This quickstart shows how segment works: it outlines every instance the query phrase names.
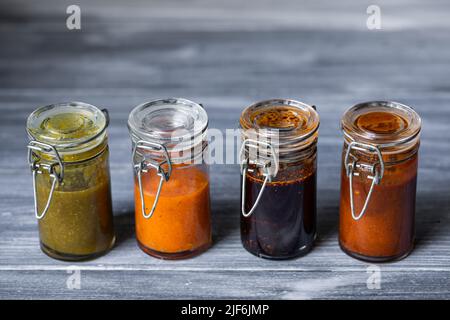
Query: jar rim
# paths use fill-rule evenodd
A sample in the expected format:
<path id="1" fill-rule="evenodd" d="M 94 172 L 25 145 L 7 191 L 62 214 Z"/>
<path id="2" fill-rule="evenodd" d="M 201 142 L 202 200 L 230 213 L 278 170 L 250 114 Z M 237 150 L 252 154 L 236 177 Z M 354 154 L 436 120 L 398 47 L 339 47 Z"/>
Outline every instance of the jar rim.
<path id="1" fill-rule="evenodd" d="M 130 112 L 128 120 L 128 128 L 131 136 L 134 141 L 144 140 L 164 144 L 188 142 L 201 135 L 206 131 L 208 124 L 208 116 L 202 105 L 184 98 L 168 98 L 149 101 L 141 104 L 137 106 Z"/>
<path id="2" fill-rule="evenodd" d="M 106 109 L 101 110 L 95 106 L 87 103 L 75 101 L 46 105 L 36 109 L 28 116 L 26 128 L 29 139 L 50 145 L 54 147 L 63 154 L 78 153 L 93 149 L 103 142 L 106 135 L 106 130 L 109 124 L 109 116 Z"/>
<path id="3" fill-rule="evenodd" d="M 288 163 L 300 161 L 314 152 L 318 137 L 318 131 L 320 124 L 320 119 L 315 107 L 299 101 L 290 99 L 271 99 L 255 103 L 244 109 L 240 117 L 241 137 L 243 141 L 251 142 L 242 152 L 248 156 L 250 151 L 249 147 L 263 151 L 270 146 L 275 153 L 275 156 L 279 162 Z M 264 152 L 258 153 L 258 157 L 263 160 L 267 160 Z"/>
<path id="4" fill-rule="evenodd" d="M 280 143 L 284 140 L 295 140 L 297 143 L 308 139 L 318 131 L 320 124 L 320 119 L 315 107 L 299 101 L 291 99 L 270 99 L 257 102 L 244 109 L 241 114 L 240 123 L 241 128 L 245 130 L 250 129 L 254 129 L 259 133 L 269 137 L 275 134 L 279 137 Z"/>
<path id="5" fill-rule="evenodd" d="M 380 148 L 389 148 L 403 145 L 412 141 L 418 137 L 421 131 L 421 119 L 418 113 L 411 107 L 401 103 L 393 101 L 383 101 L 370 101 L 357 104 L 346 110 L 341 120 L 341 129 L 345 137 L 350 141 L 366 143 L 378 146 Z"/>

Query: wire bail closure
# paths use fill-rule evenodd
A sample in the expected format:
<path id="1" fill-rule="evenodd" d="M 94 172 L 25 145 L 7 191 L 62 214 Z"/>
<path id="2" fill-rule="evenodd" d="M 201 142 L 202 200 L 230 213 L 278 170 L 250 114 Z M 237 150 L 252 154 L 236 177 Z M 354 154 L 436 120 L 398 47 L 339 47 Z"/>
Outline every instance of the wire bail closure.
<path id="1" fill-rule="evenodd" d="M 133 165 L 137 176 L 138 182 L 141 201 L 141 205 L 143 217 L 147 219 L 151 218 L 157 206 L 159 198 L 163 183 L 169 181 L 170 176 L 172 171 L 172 166 L 170 157 L 166 147 L 162 144 L 140 140 L 135 143 L 132 155 L 133 159 Z M 146 211 L 145 200 L 144 198 L 142 184 L 142 173 L 147 173 L 151 168 L 155 169 L 158 176 L 160 176 L 160 180 L 154 202 L 150 211 L 147 215 Z M 153 151 L 161 151 L 166 159 L 160 162 L 156 162 L 146 159 L 145 154 L 142 154 L 142 160 L 136 164 L 135 157 L 138 149 Z M 169 165 L 167 172 L 161 167 L 165 164 Z"/>
<path id="2" fill-rule="evenodd" d="M 370 199 L 374 190 L 375 185 L 379 185 L 384 175 L 384 171 L 385 167 L 381 152 L 377 146 L 355 142 L 349 144 L 346 154 L 344 163 L 345 165 L 347 177 L 349 178 L 349 186 L 351 213 L 354 220 L 357 221 L 363 217 L 367 210 Z M 358 170 L 370 171 L 371 175 L 367 176 L 368 179 L 373 181 L 361 212 L 357 216 L 355 213 L 354 206 L 353 183 L 353 176 L 360 176 Z M 351 154 L 351 150 L 364 151 L 377 155 L 379 161 L 373 164 L 359 163 L 359 159 L 355 155 Z M 350 156 L 354 159 L 350 162 Z"/>
<path id="3" fill-rule="evenodd" d="M 271 182 L 272 178 L 276 176 L 279 169 L 279 166 L 275 151 L 272 145 L 266 142 L 259 141 L 251 139 L 247 139 L 243 141 L 240 151 L 241 167 L 242 182 L 241 205 L 241 212 L 244 217 L 248 217 L 252 215 L 258 204 L 266 186 L 267 182 Z M 248 171 L 253 172 L 255 169 L 249 169 L 249 164 L 255 165 L 263 169 L 263 175 L 265 178 L 260 191 L 251 209 L 248 213 L 245 212 L 246 186 L 246 175 Z M 263 161 L 253 160 L 245 157 L 245 149 L 247 146 L 257 148 L 260 146 L 263 146 L 270 149 L 272 161 Z M 271 173 L 272 163 L 274 169 Z"/>
<path id="4" fill-rule="evenodd" d="M 41 220 L 45 216 L 48 211 L 56 186 L 62 183 L 64 176 L 64 166 L 58 152 L 54 146 L 33 140 L 31 140 L 28 145 L 28 162 L 32 171 L 33 181 L 34 202 L 35 214 L 36 219 Z M 36 184 L 37 174 L 44 174 L 44 170 L 48 172 L 52 182 L 46 205 L 41 213 L 38 212 L 38 204 Z M 56 158 L 56 162 L 48 163 L 40 163 L 41 159 L 34 151 L 50 154 L 52 157 Z M 55 168 L 59 165 L 59 173 Z"/>

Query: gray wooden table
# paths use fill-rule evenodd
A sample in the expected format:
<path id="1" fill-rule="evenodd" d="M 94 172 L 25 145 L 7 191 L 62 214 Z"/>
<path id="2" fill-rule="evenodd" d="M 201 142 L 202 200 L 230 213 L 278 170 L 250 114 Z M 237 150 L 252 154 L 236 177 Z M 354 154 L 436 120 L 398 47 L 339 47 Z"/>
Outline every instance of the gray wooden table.
<path id="1" fill-rule="evenodd" d="M 81 31 L 69 31 L 66 27 L 66 9 L 73 1 L 47 1 L 3 0 L 0 4 L 0 210 L 0 298 L 28 299 L 119 298 L 284 298 L 305 299 L 450 298 L 450 26 L 448 1 L 377 1 L 382 13 L 382 30 L 368 30 L 366 9 L 373 1 L 304 1 L 280 1 L 275 5 L 268 1 L 166 1 L 77 1 L 82 10 Z M 134 237 L 132 173 L 130 162 L 130 143 L 126 126 L 127 115 L 134 106 L 148 100 L 171 96 L 185 97 L 204 104 L 210 116 L 210 128 L 236 128 L 241 109 L 255 101 L 275 97 L 295 98 L 318 106 L 321 122 L 319 149 L 318 224 L 319 235 L 315 249 L 302 259 L 275 262 L 259 259 L 247 253 L 241 246 L 239 232 L 239 170 L 237 165 L 215 165 L 211 167 L 214 246 L 202 256 L 182 261 L 161 261 L 148 256 L 138 249 Z M 381 271 L 381 289 L 368 289 L 369 265 L 346 256 L 338 247 L 337 232 L 341 141 L 339 118 L 345 109 L 356 103 L 375 99 L 397 100 L 415 107 L 424 119 L 417 207 L 417 243 L 414 251 L 405 261 L 378 265 Z M 104 257 L 84 263 L 67 263 L 49 259 L 39 249 L 37 226 L 33 213 L 31 178 L 26 162 L 25 118 L 36 106 L 77 99 L 110 109 L 111 118 L 110 135 L 112 179 L 115 217 L 118 239 L 116 247 Z M 77 267 L 81 277 L 80 289 L 68 289 L 67 281 Z"/>

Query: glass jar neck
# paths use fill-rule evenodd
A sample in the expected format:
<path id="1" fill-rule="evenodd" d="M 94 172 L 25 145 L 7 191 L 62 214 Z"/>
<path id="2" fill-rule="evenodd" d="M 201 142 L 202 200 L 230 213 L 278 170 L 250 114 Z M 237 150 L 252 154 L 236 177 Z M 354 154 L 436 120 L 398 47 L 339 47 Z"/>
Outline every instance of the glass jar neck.
<path id="1" fill-rule="evenodd" d="M 206 112 L 201 105 L 192 101 L 181 98 L 169 98 L 146 102 L 134 108 L 129 115 L 128 126 L 136 156 L 137 154 L 156 161 L 168 158 L 174 163 L 182 163 L 189 162 L 201 155 L 206 146 L 206 132 L 208 124 L 208 118 Z"/>
<path id="2" fill-rule="evenodd" d="M 415 139 L 406 144 L 398 146 L 392 147 L 388 147 L 376 146 L 380 151 L 383 161 L 386 166 L 393 165 L 406 161 L 416 155 L 419 149 L 420 145 L 420 141 L 419 136 Z M 372 152 L 368 152 L 365 150 L 352 149 L 352 155 L 361 161 L 369 163 L 378 161 L 378 158 L 376 154 Z M 346 152 L 348 148 L 354 141 L 349 140 L 345 138 L 344 145 L 344 152 Z"/>
<path id="3" fill-rule="evenodd" d="M 341 124 L 344 136 L 346 149 L 350 146 L 352 156 L 361 160 L 368 161 L 374 158 L 382 158 L 385 164 L 392 164 L 404 161 L 415 155 L 418 150 L 420 142 L 421 120 L 418 114 L 410 107 L 396 102 L 386 101 L 373 101 L 359 104 L 347 110 L 342 119 Z"/>
<path id="4" fill-rule="evenodd" d="M 40 107 L 31 113 L 27 120 L 27 131 L 30 141 L 28 147 L 32 154 L 44 161 L 50 162 L 56 159 L 59 162 L 74 162 L 83 161 L 91 158 L 102 152 L 107 144 L 107 138 L 106 129 L 109 123 L 109 115 L 107 109 L 100 109 L 92 105 L 81 102 L 66 102 Z"/>
<path id="5" fill-rule="evenodd" d="M 188 143 L 184 142 L 179 143 L 158 141 L 151 141 L 139 140 L 132 136 L 133 149 L 135 149 L 135 156 L 151 160 L 155 162 L 160 162 L 165 161 L 166 153 L 171 161 L 170 163 L 183 165 L 198 164 L 203 162 L 208 145 L 207 136 L 205 131 L 201 136 Z M 144 146 L 150 143 L 152 147 L 148 148 Z"/>
<path id="6" fill-rule="evenodd" d="M 39 159 L 43 162 L 51 163 L 57 161 L 57 157 L 58 155 L 63 163 L 74 163 L 86 161 L 96 157 L 103 153 L 108 145 L 108 141 L 107 136 L 108 135 L 104 134 L 100 137 L 98 137 L 98 141 L 95 143 L 88 144 L 76 146 L 76 148 L 68 148 L 54 147 L 58 154 L 57 156 L 53 150 L 48 150 L 44 147 L 39 150 L 33 150 L 33 156 Z"/>

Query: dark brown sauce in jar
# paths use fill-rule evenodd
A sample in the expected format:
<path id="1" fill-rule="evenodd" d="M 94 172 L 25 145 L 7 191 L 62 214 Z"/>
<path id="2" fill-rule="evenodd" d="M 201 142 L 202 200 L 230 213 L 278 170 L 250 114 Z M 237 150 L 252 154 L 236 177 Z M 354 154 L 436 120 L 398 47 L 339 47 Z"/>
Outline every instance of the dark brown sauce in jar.
<path id="1" fill-rule="evenodd" d="M 241 233 L 243 246 L 250 252 L 258 256 L 282 259 L 292 258 L 307 253 L 312 247 L 316 231 L 316 172 L 306 177 L 293 181 L 268 183 L 264 191 L 264 195 L 253 213 L 250 217 L 241 216 Z M 261 190 L 262 181 L 248 177 L 246 188 L 245 208 L 248 213 Z"/>
<path id="2" fill-rule="evenodd" d="M 251 253 L 262 258 L 275 259 L 285 259 L 294 258 L 305 254 L 311 250 L 316 234 L 316 179 L 317 142 L 319 118 L 314 108 L 293 100 L 270 100 L 255 104 L 244 110 L 241 119 L 243 146 L 241 150 L 242 171 L 241 198 L 241 239 L 244 247 Z"/>

